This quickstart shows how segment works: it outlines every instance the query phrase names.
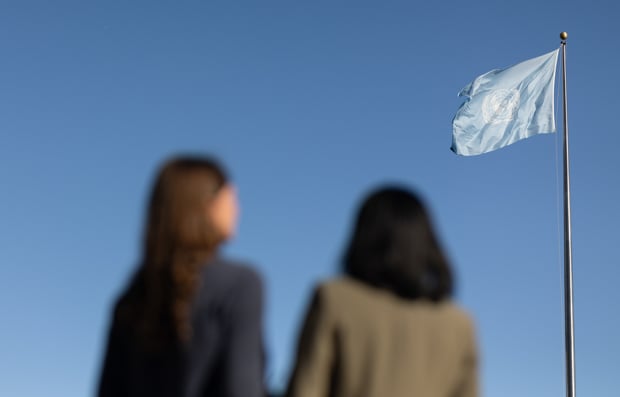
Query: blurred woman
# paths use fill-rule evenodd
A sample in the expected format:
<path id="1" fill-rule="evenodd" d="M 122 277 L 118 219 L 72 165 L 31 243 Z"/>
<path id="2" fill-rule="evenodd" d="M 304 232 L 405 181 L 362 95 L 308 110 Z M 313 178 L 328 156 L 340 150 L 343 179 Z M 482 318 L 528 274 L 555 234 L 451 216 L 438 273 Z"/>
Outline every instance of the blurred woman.
<path id="1" fill-rule="evenodd" d="M 167 162 L 161 169 L 153 186 L 147 211 L 141 260 L 133 278 L 115 305 L 98 391 L 98 397 L 151 396 L 195 397 L 200 396 L 252 397 L 264 396 L 262 326 L 262 282 L 257 273 L 248 266 L 223 259 L 218 254 L 218 248 L 235 233 L 238 211 L 235 191 L 221 167 L 212 159 L 199 157 L 180 157 Z"/>
<path id="2" fill-rule="evenodd" d="M 315 290 L 300 335 L 296 360 L 286 395 L 290 397 L 399 397 L 403 396 L 440 397 L 477 397 L 477 357 L 474 328 L 469 316 L 449 299 L 454 285 L 451 269 L 440 247 L 423 204 L 415 194 L 400 187 L 385 187 L 370 194 L 361 206 L 343 262 L 344 276 L 320 284 Z"/>

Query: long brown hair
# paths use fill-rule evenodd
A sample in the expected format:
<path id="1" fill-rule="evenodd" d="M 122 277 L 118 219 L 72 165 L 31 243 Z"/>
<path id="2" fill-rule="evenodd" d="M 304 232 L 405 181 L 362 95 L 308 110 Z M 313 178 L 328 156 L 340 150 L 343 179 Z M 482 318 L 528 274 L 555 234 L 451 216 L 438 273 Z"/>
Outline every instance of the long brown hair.
<path id="1" fill-rule="evenodd" d="M 207 215 L 207 204 L 227 182 L 226 175 L 217 162 L 210 158 L 185 156 L 172 159 L 162 166 L 154 183 L 148 204 L 143 240 L 142 257 L 138 270 L 126 294 L 121 300 L 118 311 L 131 326 L 133 333 L 140 345 L 150 350 L 160 350 L 188 341 L 191 336 L 190 305 L 199 285 L 199 278 L 202 268 L 223 240 L 211 223 Z"/>

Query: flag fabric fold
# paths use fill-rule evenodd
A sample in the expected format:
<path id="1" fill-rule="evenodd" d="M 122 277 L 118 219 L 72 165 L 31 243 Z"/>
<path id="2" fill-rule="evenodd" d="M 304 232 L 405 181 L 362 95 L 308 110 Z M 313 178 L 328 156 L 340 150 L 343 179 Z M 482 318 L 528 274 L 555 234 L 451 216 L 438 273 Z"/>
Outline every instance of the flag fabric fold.
<path id="1" fill-rule="evenodd" d="M 460 91 L 459 96 L 466 98 L 453 119 L 452 151 L 460 155 L 468 156 L 486 153 L 504 147 L 522 139 L 539 134 L 556 132 L 554 116 L 554 91 L 558 49 L 538 57 L 527 60 L 507 68 L 493 70 L 478 77 Z"/>

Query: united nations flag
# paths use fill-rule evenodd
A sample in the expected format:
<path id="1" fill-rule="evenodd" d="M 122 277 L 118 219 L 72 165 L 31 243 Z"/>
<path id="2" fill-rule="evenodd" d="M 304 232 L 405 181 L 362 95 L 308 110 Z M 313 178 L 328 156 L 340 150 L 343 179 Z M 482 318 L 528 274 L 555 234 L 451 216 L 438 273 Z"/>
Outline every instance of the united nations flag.
<path id="1" fill-rule="evenodd" d="M 459 108 L 453 120 L 453 137 L 451 150 L 457 154 L 467 156 L 480 154 L 492 151 L 537 134 L 550 133 L 555 132 L 554 109 L 554 91 L 556 67 L 559 49 L 546 54 L 520 63 L 505 69 L 492 70 L 478 77 L 460 91 L 459 96 L 467 98 Z"/>

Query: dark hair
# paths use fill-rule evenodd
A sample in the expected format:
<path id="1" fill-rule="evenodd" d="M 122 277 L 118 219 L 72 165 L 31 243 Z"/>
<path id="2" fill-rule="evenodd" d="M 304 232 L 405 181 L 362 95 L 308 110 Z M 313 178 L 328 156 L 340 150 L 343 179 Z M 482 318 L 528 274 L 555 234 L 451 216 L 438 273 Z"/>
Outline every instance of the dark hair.
<path id="1" fill-rule="evenodd" d="M 141 263 L 128 289 L 117 306 L 117 314 L 125 324 L 129 326 L 140 345 L 150 350 L 159 350 L 188 341 L 191 336 L 190 309 L 191 302 L 198 287 L 201 270 L 223 240 L 206 216 L 206 205 L 227 182 L 226 174 L 216 161 L 208 157 L 184 156 L 167 161 L 160 170 L 154 183 L 147 208 Z"/>
<path id="2" fill-rule="evenodd" d="M 420 199 L 413 193 L 401 187 L 389 186 L 374 191 L 364 201 L 359 210 L 350 242 L 344 256 L 343 264 L 345 274 L 375 287 L 386 289 L 406 299 L 419 299 L 424 298 L 436 301 L 449 297 L 452 293 L 453 281 L 450 266 L 442 252 L 434 232 L 428 215 Z"/>

